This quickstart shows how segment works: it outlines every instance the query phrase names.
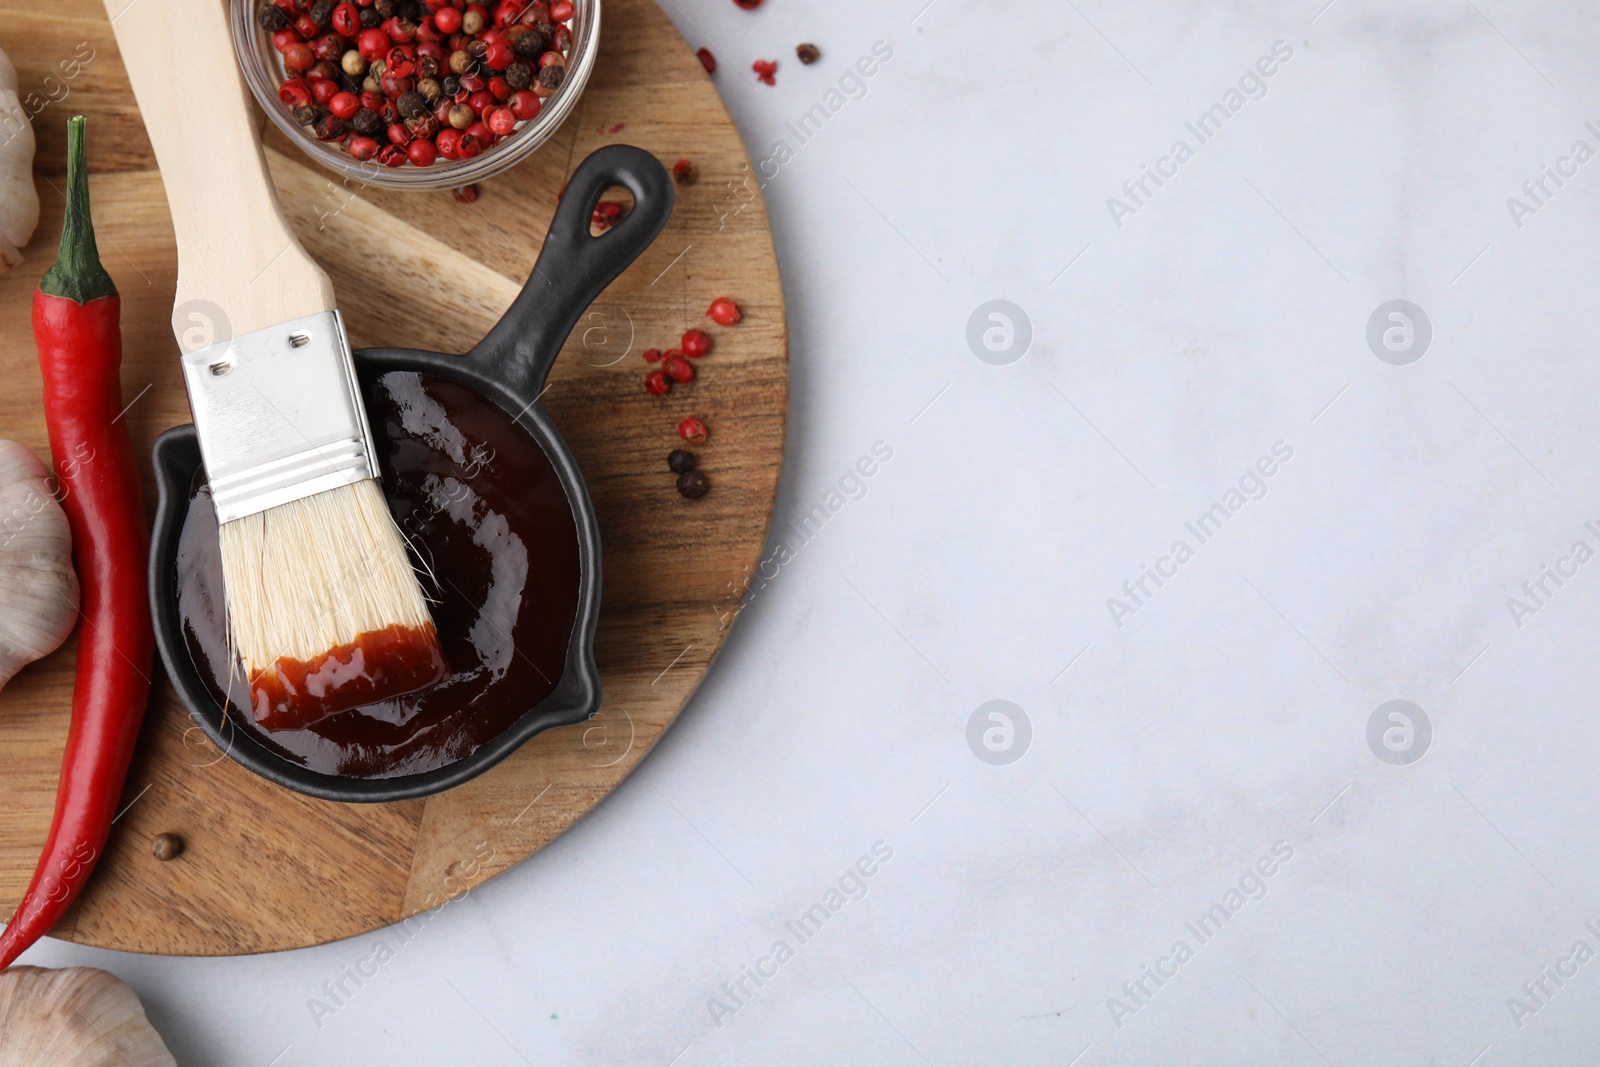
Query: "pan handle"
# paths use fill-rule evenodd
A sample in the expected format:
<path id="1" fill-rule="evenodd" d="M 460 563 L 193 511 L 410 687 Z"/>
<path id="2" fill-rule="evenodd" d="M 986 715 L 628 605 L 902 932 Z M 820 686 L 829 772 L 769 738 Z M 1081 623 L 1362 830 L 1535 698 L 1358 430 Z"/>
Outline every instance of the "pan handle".
<path id="1" fill-rule="evenodd" d="M 559 202 L 540 255 L 527 282 L 500 320 L 465 357 L 518 393 L 537 395 L 565 340 L 591 302 L 653 242 L 670 216 L 675 200 L 674 186 L 665 168 L 651 153 L 629 145 L 610 145 L 591 153 L 574 172 Z M 599 236 L 590 236 L 591 216 L 606 188 L 622 185 L 632 192 L 636 204 L 626 218 Z"/>

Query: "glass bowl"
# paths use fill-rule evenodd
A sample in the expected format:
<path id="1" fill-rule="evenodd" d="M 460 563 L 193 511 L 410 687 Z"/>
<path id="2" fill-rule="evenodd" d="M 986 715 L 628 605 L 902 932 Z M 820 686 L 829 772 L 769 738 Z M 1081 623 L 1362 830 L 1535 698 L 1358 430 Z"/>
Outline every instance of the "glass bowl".
<path id="1" fill-rule="evenodd" d="M 250 89 L 272 122 L 292 141 L 321 164 L 357 182 L 383 188 L 421 191 L 455 188 L 490 178 L 512 167 L 549 139 L 573 111 L 592 71 L 598 50 L 601 0 L 573 0 L 572 47 L 567 57 L 566 76 L 560 88 L 542 101 L 541 112 L 475 158 L 456 160 L 440 159 L 425 168 L 408 164 L 391 168 L 373 160 L 359 161 L 350 156 L 341 144 L 320 142 L 308 127 L 301 127 L 276 94 L 285 76 L 280 56 L 272 47 L 271 34 L 260 26 L 255 16 L 260 0 L 230 0 L 230 24 L 235 50 Z"/>

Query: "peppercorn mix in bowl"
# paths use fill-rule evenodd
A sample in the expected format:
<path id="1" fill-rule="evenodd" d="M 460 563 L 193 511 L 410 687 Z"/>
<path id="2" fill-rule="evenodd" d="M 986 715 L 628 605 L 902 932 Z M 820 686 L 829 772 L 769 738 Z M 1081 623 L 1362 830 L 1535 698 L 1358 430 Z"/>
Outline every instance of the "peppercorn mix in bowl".
<path id="1" fill-rule="evenodd" d="M 488 4 L 454 0 L 230 0 L 233 40 L 247 83 L 272 122 L 311 156 L 353 182 L 391 188 L 425 190 L 462 187 L 507 170 L 548 140 L 573 110 L 595 63 L 600 23 L 600 0 L 503 0 Z"/>

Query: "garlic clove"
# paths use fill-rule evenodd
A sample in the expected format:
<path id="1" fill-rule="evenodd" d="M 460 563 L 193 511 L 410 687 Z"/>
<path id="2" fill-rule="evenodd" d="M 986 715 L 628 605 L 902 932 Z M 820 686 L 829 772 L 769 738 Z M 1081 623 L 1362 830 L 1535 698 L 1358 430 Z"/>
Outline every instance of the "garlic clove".
<path id="1" fill-rule="evenodd" d="M 29 449 L 17 442 L 0 439 L 0 687 L 4 685 L 23 667 L 60 647 L 70 633 L 78 615 L 79 588 L 71 560 L 71 537 L 66 515 L 54 496 L 45 467 Z"/>
<path id="2" fill-rule="evenodd" d="M 136 995 L 128 986 L 106 971 L 79 967 L 55 970 L 28 966 L 14 966 L 0 973 L 0 1067 L 176 1067 L 176 1061 L 148 1020 Z"/>

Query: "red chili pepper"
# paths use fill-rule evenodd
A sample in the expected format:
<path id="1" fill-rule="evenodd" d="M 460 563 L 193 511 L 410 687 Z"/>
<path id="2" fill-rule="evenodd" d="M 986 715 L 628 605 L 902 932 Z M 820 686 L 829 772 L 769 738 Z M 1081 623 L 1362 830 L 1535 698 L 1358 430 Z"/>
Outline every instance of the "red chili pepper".
<path id="1" fill-rule="evenodd" d="M 0 968 L 4 968 L 59 921 L 87 880 L 109 836 L 149 696 L 153 635 L 145 585 L 149 535 L 137 464 L 125 421 L 121 421 L 119 295 L 99 260 L 90 215 L 84 143 L 85 119 L 77 115 L 68 121 L 68 208 L 57 262 L 42 278 L 34 299 L 32 318 L 44 385 L 43 409 L 72 538 L 73 559 L 83 596 L 73 703 L 53 821 L 37 868 L 16 912 L 0 936 Z"/>

